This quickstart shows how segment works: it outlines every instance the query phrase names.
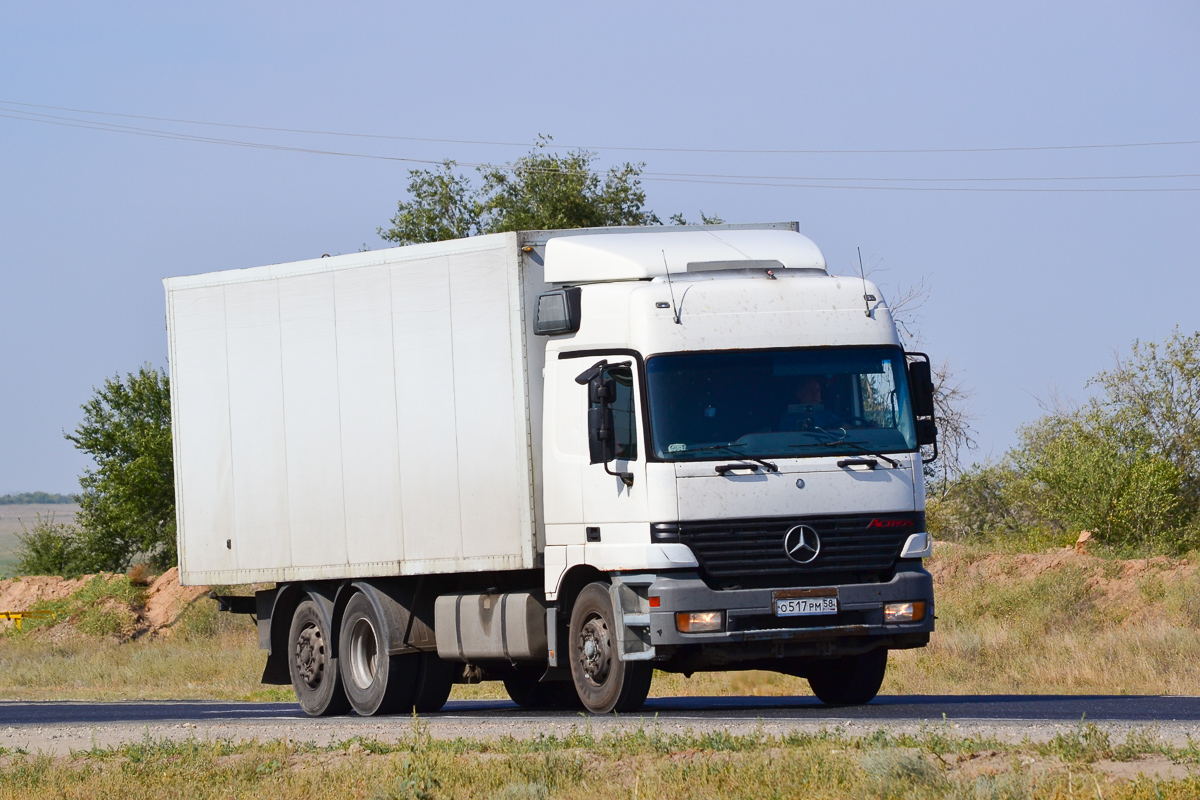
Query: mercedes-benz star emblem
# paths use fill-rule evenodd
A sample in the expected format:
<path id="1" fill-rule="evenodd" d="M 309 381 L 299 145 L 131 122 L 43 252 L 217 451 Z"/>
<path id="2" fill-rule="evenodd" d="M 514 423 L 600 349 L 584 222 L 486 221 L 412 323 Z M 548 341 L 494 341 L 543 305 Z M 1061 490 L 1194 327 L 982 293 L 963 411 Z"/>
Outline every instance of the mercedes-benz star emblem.
<path id="1" fill-rule="evenodd" d="M 818 534 L 812 527 L 805 525 L 797 525 L 788 530 L 784 538 L 784 550 L 788 558 L 798 564 L 809 564 L 816 559 L 820 551 L 821 544 Z"/>

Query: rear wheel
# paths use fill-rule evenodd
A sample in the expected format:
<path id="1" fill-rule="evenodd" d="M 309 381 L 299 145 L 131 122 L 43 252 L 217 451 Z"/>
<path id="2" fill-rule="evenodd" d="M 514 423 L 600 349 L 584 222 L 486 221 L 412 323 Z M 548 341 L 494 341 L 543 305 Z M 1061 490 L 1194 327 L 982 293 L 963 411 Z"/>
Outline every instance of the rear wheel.
<path id="1" fill-rule="evenodd" d="M 406 712 L 412 707 L 420 666 L 420 656 L 416 654 L 389 655 L 386 625 L 364 593 L 355 593 L 346 606 L 342 620 L 340 642 L 340 669 L 346 696 L 356 712 L 363 716 Z"/>
<path id="2" fill-rule="evenodd" d="M 810 670 L 808 679 L 813 692 L 825 705 L 834 706 L 860 705 L 867 703 L 876 696 L 882 684 L 886 670 L 888 652 L 886 648 L 879 648 L 866 653 L 820 661 Z"/>
<path id="3" fill-rule="evenodd" d="M 573 682 L 558 681 L 542 683 L 540 679 L 544 670 L 539 667 L 519 667 L 516 672 L 503 679 L 505 688 L 511 699 L 522 708 L 542 710 L 547 709 L 579 709 L 581 704 Z"/>
<path id="4" fill-rule="evenodd" d="M 292 684 L 302 709 L 310 716 L 321 716 L 342 714 L 349 710 L 350 705 L 340 683 L 338 661 L 333 655 L 329 626 L 314 600 L 308 599 L 299 604 L 293 616 L 288 637 L 288 664 Z"/>
<path id="5" fill-rule="evenodd" d="M 584 588 L 576 600 L 571 615 L 569 631 L 569 649 L 572 675 L 577 694 L 584 707 L 594 713 L 629 712 L 639 709 L 648 695 L 653 673 L 652 664 L 644 661 L 620 661 L 618 654 L 616 637 L 621 635 L 612 605 L 608 585 L 593 582 Z"/>

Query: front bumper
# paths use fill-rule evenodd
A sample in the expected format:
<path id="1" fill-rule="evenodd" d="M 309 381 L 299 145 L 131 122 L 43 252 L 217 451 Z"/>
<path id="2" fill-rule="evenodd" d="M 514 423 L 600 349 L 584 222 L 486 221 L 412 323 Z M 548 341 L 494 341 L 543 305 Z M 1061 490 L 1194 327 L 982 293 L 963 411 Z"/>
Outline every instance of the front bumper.
<path id="1" fill-rule="evenodd" d="M 931 575 L 916 563 L 905 565 L 886 583 L 836 585 L 829 587 L 837 591 L 839 611 L 833 616 L 775 617 L 772 589 L 713 590 L 695 572 L 658 576 L 648 588 L 647 596 L 659 598 L 659 607 L 649 610 L 649 643 L 658 653 L 657 658 L 667 657 L 678 647 L 739 645 L 755 643 L 786 645 L 793 643 L 804 646 L 786 649 L 825 654 L 870 649 L 884 644 L 893 649 L 923 646 L 934 628 L 933 585 Z M 676 628 L 675 613 L 689 611 L 724 611 L 724 630 L 710 633 L 682 633 Z M 923 601 L 927 604 L 925 618 L 917 623 L 886 624 L 882 618 L 885 603 Z"/>

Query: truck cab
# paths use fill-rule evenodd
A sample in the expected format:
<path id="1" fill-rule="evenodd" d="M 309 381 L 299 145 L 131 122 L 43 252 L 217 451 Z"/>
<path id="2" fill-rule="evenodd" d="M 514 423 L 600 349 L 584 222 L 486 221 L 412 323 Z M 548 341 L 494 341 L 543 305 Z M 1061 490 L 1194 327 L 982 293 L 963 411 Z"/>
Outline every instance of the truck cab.
<path id="1" fill-rule="evenodd" d="M 611 676 L 614 660 L 682 672 L 746 668 L 771 669 L 809 678 L 821 699 L 838 704 L 868 701 L 879 689 L 888 650 L 923 646 L 933 628 L 933 584 L 921 561 L 931 550 L 925 525 L 921 444 L 932 443 L 927 359 L 905 353 L 879 290 L 862 279 L 829 276 L 821 253 L 809 239 L 787 230 L 553 237 L 544 245 L 546 280 L 560 286 L 538 299 L 546 319 L 542 459 L 545 535 L 545 598 L 560 609 L 572 608 L 580 591 L 598 575 L 608 576 L 615 632 L 581 638 L 583 625 L 551 621 L 565 640 L 550 658 Z"/>

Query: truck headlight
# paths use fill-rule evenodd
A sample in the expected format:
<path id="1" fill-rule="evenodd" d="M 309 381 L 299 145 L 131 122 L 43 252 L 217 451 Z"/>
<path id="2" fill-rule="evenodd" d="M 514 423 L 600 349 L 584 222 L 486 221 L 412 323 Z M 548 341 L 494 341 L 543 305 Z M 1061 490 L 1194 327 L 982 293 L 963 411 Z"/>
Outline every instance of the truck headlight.
<path id="1" fill-rule="evenodd" d="M 723 627 L 723 611 L 708 611 L 706 612 L 682 612 L 676 614 L 677 627 L 680 632 L 687 633 L 697 633 L 720 632 Z"/>
<path id="2" fill-rule="evenodd" d="M 884 605 L 884 623 L 906 623 L 919 622 L 924 619 L 926 611 L 926 601 L 914 601 L 912 602 L 891 603 Z"/>

